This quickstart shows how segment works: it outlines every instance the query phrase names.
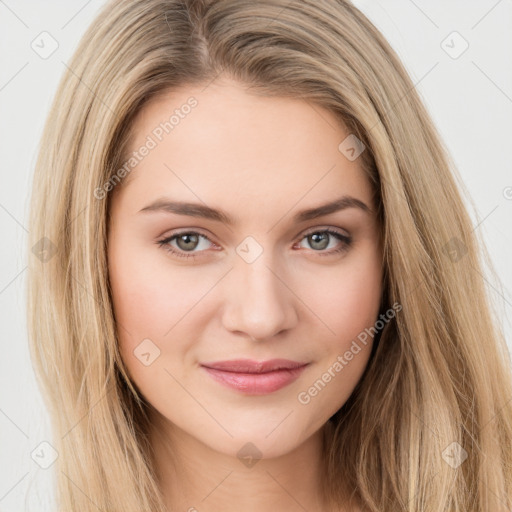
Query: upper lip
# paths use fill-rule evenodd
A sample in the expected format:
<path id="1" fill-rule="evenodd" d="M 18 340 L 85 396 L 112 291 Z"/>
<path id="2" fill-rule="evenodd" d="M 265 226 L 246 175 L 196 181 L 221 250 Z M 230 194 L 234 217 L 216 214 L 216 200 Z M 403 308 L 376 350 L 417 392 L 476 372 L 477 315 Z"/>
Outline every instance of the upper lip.
<path id="1" fill-rule="evenodd" d="M 237 360 L 219 361 L 202 363 L 202 366 L 213 369 L 237 373 L 252 373 L 256 374 L 269 372 L 282 369 L 294 369 L 304 366 L 309 363 L 300 362 L 284 359 L 275 359 L 264 361 L 258 361 L 246 359 L 239 359 Z"/>

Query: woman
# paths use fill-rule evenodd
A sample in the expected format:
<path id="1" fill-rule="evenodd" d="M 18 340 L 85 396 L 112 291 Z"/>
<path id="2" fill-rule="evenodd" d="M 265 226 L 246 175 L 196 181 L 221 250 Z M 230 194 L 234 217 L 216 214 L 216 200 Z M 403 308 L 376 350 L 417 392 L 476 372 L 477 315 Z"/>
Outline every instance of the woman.
<path id="1" fill-rule="evenodd" d="M 31 267 L 29 312 L 31 348 L 52 415 L 59 460 L 58 482 L 60 510 L 198 510 L 469 511 L 508 510 L 512 504 L 512 418 L 508 402 L 512 396 L 508 354 L 485 293 L 477 241 L 455 180 L 456 171 L 402 64 L 377 29 L 348 1 L 133 0 L 109 2 L 84 36 L 61 83 L 45 129 L 33 184 L 30 243 L 42 249 Z"/>

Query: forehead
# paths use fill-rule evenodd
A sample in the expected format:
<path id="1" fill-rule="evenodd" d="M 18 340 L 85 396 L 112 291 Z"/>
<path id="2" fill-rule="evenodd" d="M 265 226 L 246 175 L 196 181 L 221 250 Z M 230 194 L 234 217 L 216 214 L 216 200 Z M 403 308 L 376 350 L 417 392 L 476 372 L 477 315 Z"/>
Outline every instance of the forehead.
<path id="1" fill-rule="evenodd" d="M 127 178 L 130 184 L 126 192 L 149 201 L 167 194 L 187 200 L 222 204 L 224 210 L 244 208 L 248 215 L 261 214 L 261 205 L 271 203 L 290 208 L 300 201 L 302 208 L 337 198 L 343 195 L 353 195 L 371 205 L 372 190 L 361 164 L 361 158 L 350 161 L 338 147 L 350 134 L 335 115 L 327 109 L 297 98 L 260 96 L 252 93 L 236 82 L 221 80 L 208 85 L 183 87 L 170 91 L 147 103 L 134 120 L 127 158 L 145 146 L 151 148 L 136 163 Z"/>

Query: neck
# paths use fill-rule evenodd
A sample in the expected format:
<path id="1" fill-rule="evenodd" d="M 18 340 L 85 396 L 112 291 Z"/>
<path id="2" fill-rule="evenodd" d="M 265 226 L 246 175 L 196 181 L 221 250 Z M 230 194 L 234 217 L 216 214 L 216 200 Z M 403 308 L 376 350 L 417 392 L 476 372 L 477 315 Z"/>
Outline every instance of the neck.
<path id="1" fill-rule="evenodd" d="M 158 479 L 168 511 L 214 512 L 220 510 L 227 512 L 237 511 L 258 512 L 265 510 L 324 512 L 329 509 L 324 490 L 324 437 L 330 433 L 326 425 L 291 452 L 278 457 L 251 461 L 250 457 L 242 459 L 217 451 L 191 436 L 155 412 L 152 422 L 153 428 L 151 437 Z"/>

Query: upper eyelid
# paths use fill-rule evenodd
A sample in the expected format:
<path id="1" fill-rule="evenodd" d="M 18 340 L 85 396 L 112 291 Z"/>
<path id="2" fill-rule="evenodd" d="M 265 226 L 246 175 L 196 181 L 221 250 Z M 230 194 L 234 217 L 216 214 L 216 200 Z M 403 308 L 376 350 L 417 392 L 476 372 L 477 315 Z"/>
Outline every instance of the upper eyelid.
<path id="1" fill-rule="evenodd" d="M 347 234 L 340 232 L 343 231 L 347 231 L 340 228 L 329 226 L 322 226 L 320 227 L 309 228 L 302 232 L 300 232 L 304 234 L 301 236 L 306 236 L 313 233 L 317 232 L 330 231 L 335 231 L 336 233 L 346 237 L 349 238 L 352 236 L 347 232 Z"/>
<path id="2" fill-rule="evenodd" d="M 330 226 L 321 226 L 317 227 L 309 228 L 297 235 L 294 239 L 302 240 L 305 237 L 311 234 L 318 232 L 331 231 L 335 231 L 339 235 L 347 238 L 351 238 L 351 234 L 345 234 L 340 232 L 341 228 L 338 228 Z M 160 239 L 161 242 L 165 242 L 173 240 L 181 235 L 190 234 L 196 234 L 205 238 L 210 242 L 215 245 L 217 245 L 209 236 L 202 233 L 200 229 L 196 228 L 182 230 Z M 300 234 L 301 238 L 298 238 Z"/>
<path id="3" fill-rule="evenodd" d="M 164 242 L 172 240 L 182 235 L 189 234 L 196 234 L 200 236 L 205 238 L 212 243 L 214 243 L 209 236 L 206 235 L 195 229 L 189 229 L 191 230 L 187 230 L 179 231 L 170 235 L 162 237 L 160 237 L 159 241 Z"/>

